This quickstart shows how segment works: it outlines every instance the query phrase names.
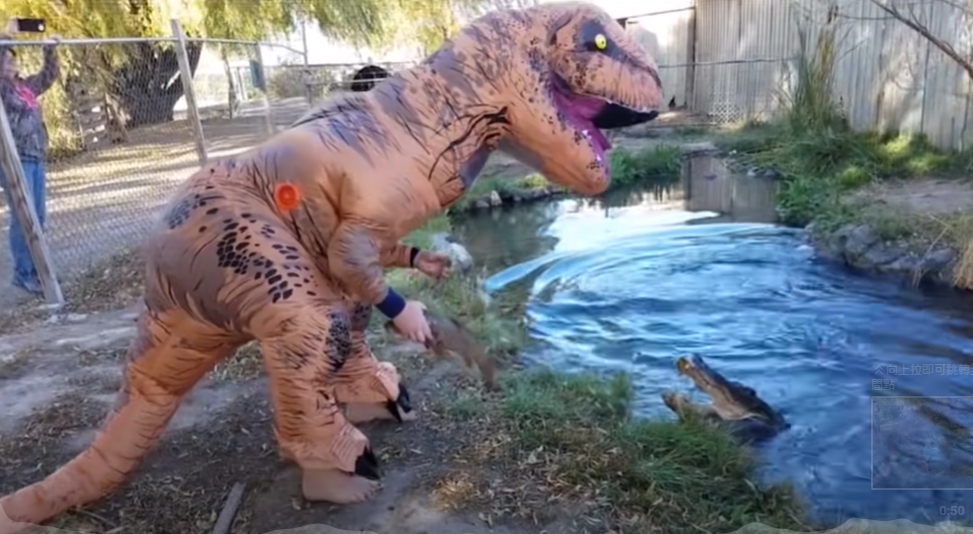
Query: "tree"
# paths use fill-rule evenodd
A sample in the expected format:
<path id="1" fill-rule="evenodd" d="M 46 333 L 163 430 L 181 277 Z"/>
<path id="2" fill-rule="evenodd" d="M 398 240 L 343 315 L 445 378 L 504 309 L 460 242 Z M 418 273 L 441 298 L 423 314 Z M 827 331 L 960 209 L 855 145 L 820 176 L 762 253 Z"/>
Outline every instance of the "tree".
<path id="1" fill-rule="evenodd" d="M 499 7 L 534 4 L 535 0 L 188 0 L 177 2 L 161 0 L 49 0 L 0 0 L 0 17 L 16 15 L 45 18 L 49 31 L 67 38 L 139 37 L 167 37 L 171 35 L 169 19 L 178 18 L 187 36 L 261 41 L 295 30 L 300 21 L 309 20 L 317 23 L 325 35 L 354 45 L 385 49 L 408 42 L 421 44 L 427 52 L 438 46 L 471 16 Z M 184 94 L 174 47 L 169 43 L 138 43 L 120 45 L 68 46 L 61 49 L 66 84 L 97 85 L 119 104 L 129 119 L 128 127 L 173 120 L 173 106 Z M 202 52 L 201 44 L 191 42 L 188 47 L 191 69 L 194 74 Z M 220 45 L 219 51 L 229 74 L 229 56 L 240 52 L 240 46 Z M 62 111 L 67 113 L 68 105 L 62 104 Z"/>

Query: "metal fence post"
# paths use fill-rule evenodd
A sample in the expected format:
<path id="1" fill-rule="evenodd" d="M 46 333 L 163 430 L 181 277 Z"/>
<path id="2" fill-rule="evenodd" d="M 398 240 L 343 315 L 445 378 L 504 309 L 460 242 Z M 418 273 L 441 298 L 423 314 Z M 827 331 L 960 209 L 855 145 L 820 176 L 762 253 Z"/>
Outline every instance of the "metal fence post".
<path id="1" fill-rule="evenodd" d="M 260 42 L 256 42 L 256 53 L 257 65 L 261 87 L 257 87 L 261 91 L 264 108 L 265 125 L 269 136 L 273 136 L 276 132 L 274 124 L 268 91 L 268 83 L 264 61 Z"/>
<path id="2" fill-rule="evenodd" d="M 40 281 L 45 298 L 48 303 L 59 307 L 64 304 L 64 298 L 58 281 L 56 277 L 49 248 L 34 207 L 29 189 L 25 185 L 26 181 L 5 107 L 0 104 L 0 137 L 3 141 L 0 145 L 0 165 L 6 178 L 4 186 L 10 192 L 12 216 L 16 217 L 24 234 L 26 244 Z"/>
<path id="3" fill-rule="evenodd" d="M 187 107 L 188 117 L 193 127 L 196 149 L 201 165 L 205 165 L 208 159 L 206 151 L 205 140 L 195 94 L 191 68 L 188 55 L 186 38 L 180 24 L 177 19 L 171 19 L 171 27 L 173 36 L 176 40 L 176 53 L 180 71 L 180 75 Z"/>

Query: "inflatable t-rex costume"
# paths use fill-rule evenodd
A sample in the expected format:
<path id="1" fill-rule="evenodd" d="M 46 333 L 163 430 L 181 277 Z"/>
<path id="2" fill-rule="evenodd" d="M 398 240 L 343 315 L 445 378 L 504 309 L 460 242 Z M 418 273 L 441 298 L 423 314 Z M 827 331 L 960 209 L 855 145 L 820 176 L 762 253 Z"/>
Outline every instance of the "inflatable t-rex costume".
<path id="1" fill-rule="evenodd" d="M 183 185 L 147 242 L 144 303 L 118 401 L 90 447 L 44 480 L 0 499 L 4 513 L 15 522 L 40 523 L 74 506 L 100 499 L 123 481 L 166 427 L 183 397 L 213 366 L 250 339 L 261 343 L 268 377 L 280 453 L 303 468 L 305 498 L 345 503 L 367 500 L 379 489 L 377 463 L 366 437 L 352 424 L 385 413 L 390 419 L 413 415 L 393 365 L 375 361 L 364 338 L 372 305 L 392 319 L 404 308 L 404 300 L 382 280 L 383 268 L 410 267 L 418 251 L 397 242 L 427 219 L 455 202 L 473 183 L 493 150 L 502 148 L 541 171 L 548 179 L 582 194 L 601 194 L 609 184 L 608 142 L 601 131 L 653 120 L 663 97 L 655 63 L 605 11 L 587 3 L 559 3 L 519 10 L 494 11 L 474 21 L 419 65 L 384 80 L 368 92 L 337 95 L 258 148 L 205 165 Z M 7 521 L 0 534 L 17 532 L 17 524 Z"/>

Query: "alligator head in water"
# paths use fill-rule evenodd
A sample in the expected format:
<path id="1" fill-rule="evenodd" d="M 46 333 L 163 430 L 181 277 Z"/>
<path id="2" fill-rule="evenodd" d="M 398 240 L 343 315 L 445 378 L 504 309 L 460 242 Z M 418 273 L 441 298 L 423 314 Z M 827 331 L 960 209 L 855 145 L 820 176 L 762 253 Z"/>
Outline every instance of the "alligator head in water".
<path id="1" fill-rule="evenodd" d="M 697 388 L 709 396 L 711 400 L 711 405 L 693 404 L 686 396 L 673 392 L 666 392 L 661 395 L 667 407 L 681 417 L 692 413 L 703 418 L 708 422 L 728 431 L 737 439 L 744 442 L 753 442 L 772 437 L 789 426 L 781 414 L 760 398 L 753 389 L 725 378 L 706 364 L 700 356 L 690 358 L 680 357 L 677 362 L 677 369 L 680 374 L 691 379 Z"/>

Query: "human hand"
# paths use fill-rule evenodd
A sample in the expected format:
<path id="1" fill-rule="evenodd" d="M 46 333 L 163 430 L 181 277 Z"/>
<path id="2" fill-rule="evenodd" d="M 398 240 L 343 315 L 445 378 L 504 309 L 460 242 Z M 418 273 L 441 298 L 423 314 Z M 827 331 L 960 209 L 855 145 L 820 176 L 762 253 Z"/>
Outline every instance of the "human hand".
<path id="1" fill-rule="evenodd" d="M 419 252 L 414 261 L 414 267 L 421 272 L 432 278 L 439 280 L 443 279 L 448 276 L 451 265 L 451 260 L 447 255 L 439 253 L 424 250 Z"/>
<path id="2" fill-rule="evenodd" d="M 406 302 L 406 306 L 392 321 L 396 331 L 404 337 L 418 343 L 425 344 L 433 338 L 430 327 L 424 313 L 425 305 L 419 301 L 410 300 Z"/>

